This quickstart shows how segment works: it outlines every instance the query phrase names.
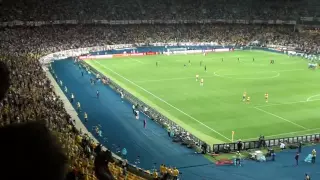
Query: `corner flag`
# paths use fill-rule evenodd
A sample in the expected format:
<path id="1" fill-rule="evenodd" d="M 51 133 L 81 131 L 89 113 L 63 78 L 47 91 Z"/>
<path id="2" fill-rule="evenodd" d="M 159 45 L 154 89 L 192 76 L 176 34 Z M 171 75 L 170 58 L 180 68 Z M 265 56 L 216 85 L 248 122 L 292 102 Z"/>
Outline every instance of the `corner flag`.
<path id="1" fill-rule="evenodd" d="M 235 131 L 232 131 L 232 142 L 234 142 L 234 137 Z"/>

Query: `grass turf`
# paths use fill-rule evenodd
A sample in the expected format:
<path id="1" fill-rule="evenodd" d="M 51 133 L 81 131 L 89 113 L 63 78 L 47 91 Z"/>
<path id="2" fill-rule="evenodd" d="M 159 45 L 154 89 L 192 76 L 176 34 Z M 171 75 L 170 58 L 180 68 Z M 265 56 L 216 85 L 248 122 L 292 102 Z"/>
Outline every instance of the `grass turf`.
<path id="1" fill-rule="evenodd" d="M 255 140 L 261 133 L 268 138 L 274 138 L 318 133 L 320 129 L 319 113 L 318 108 L 320 104 L 320 86 L 319 82 L 320 72 L 307 69 L 307 61 L 298 57 L 291 57 L 281 54 L 264 51 L 234 51 L 236 52 L 214 53 L 205 56 L 201 54 L 189 55 L 174 55 L 168 56 L 164 55 L 154 56 L 130 57 L 100 60 L 85 60 L 88 64 L 110 78 L 124 88 L 199 138 L 211 144 L 231 141 L 231 132 L 235 131 L 234 139 Z M 247 104 L 241 100 L 244 90 L 251 98 L 251 102 Z M 200 86 L 195 77 L 197 73 L 204 81 L 204 86 Z M 265 102 L 264 95 L 267 91 L 269 95 L 269 103 Z M 271 59 L 275 59 L 275 64 L 270 64 Z M 203 71 L 205 65 L 208 72 Z M 202 66 L 199 65 L 202 60 Z"/>

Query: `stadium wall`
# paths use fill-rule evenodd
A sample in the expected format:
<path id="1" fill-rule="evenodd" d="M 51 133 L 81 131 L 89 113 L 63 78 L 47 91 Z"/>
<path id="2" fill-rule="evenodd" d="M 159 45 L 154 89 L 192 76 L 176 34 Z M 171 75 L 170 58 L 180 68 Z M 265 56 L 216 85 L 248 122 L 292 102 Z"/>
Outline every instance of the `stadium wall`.
<path id="1" fill-rule="evenodd" d="M 153 55 L 166 54 L 168 48 L 185 48 L 186 50 L 182 51 L 178 51 L 172 54 L 181 54 L 204 53 L 204 52 L 208 53 L 225 52 L 237 50 L 246 50 L 250 49 L 255 50 L 262 50 L 275 52 L 282 53 L 287 53 L 288 51 L 296 53 L 291 47 L 276 46 L 272 45 L 265 47 L 252 47 L 254 46 L 238 47 L 233 45 L 227 46 L 220 46 L 212 42 L 195 42 L 191 43 L 189 42 L 185 43 L 181 42 L 179 43 L 174 42 L 170 43 L 152 43 L 146 44 L 142 43 L 138 44 L 122 44 L 102 46 L 74 49 L 53 53 L 39 59 L 46 71 L 48 65 L 52 61 L 57 60 L 61 60 L 65 59 L 69 57 L 78 57 L 81 59 L 102 59 L 122 57 L 135 56 L 142 56 Z M 158 123 L 163 125 L 165 123 L 176 126 L 182 131 L 186 131 L 178 125 L 161 114 L 157 111 L 141 101 L 130 93 L 131 92 L 126 91 L 118 85 L 111 80 L 110 86 L 116 89 L 121 89 L 126 94 L 125 96 L 131 103 L 136 104 L 141 104 L 145 107 L 147 107 L 151 113 L 147 115 Z M 253 141 L 249 142 L 245 142 L 244 147 L 248 149 L 255 148 L 257 141 Z M 212 147 L 208 146 L 208 152 L 212 149 L 215 151 L 220 151 L 223 146 L 222 144 L 217 144 Z M 192 139 L 198 144 L 198 148 L 205 143 L 190 133 Z M 269 146 L 278 145 L 278 141 L 274 140 L 268 144 Z M 234 143 L 230 143 L 230 147 L 235 147 Z M 99 73 L 92 68 L 91 70 L 95 73 Z M 158 116 L 158 119 L 153 118 Z M 304 139 L 310 139 L 309 137 Z"/>
<path id="2" fill-rule="evenodd" d="M 270 139 L 266 139 L 265 142 L 266 147 L 271 147 L 276 146 L 280 147 L 280 143 L 283 142 L 285 142 L 289 148 L 291 147 L 292 149 L 297 148 L 297 144 L 302 143 L 307 143 L 314 142 L 319 143 L 320 141 L 320 134 L 311 134 L 309 135 L 299 136 L 283 138 Z M 217 153 L 224 152 L 225 150 L 226 145 L 229 145 L 231 151 L 234 152 L 238 151 L 237 146 L 238 141 L 234 143 L 218 144 L 214 144 L 213 147 L 213 151 Z M 258 140 L 258 136 L 256 141 L 249 141 L 243 142 L 243 144 L 242 148 L 246 150 L 252 149 L 256 149 L 260 147 L 262 147 L 262 145 L 261 141 Z"/>
<path id="3" fill-rule="evenodd" d="M 234 51 L 234 48 L 221 48 L 213 46 L 208 46 L 204 47 L 187 47 L 190 48 L 185 50 L 179 51 L 164 51 L 163 47 L 156 47 L 142 48 L 140 47 L 132 49 L 128 49 L 121 51 L 117 51 L 116 54 L 111 54 L 115 52 L 111 51 L 105 51 L 89 53 L 89 54 L 83 56 L 79 56 L 79 59 L 84 60 L 89 60 L 104 59 L 122 57 L 138 56 L 155 55 L 168 55 L 189 54 L 193 54 L 208 53 L 227 52 Z M 166 48 L 164 49 L 168 49 L 170 48 Z"/>

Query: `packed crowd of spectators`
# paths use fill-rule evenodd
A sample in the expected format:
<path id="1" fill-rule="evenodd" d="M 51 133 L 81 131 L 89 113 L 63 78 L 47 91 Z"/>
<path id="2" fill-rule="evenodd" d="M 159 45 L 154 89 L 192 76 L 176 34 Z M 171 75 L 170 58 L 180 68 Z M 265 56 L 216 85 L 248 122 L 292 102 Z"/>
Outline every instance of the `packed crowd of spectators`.
<path id="1" fill-rule="evenodd" d="M 20 55 L 18 56 L 2 53 L 1 56 L 1 61 L 5 62 L 10 72 L 10 87 L 4 100 L 0 102 L 0 127 L 1 127 L 13 124 L 25 123 L 40 120 L 45 123 L 48 129 L 52 131 L 56 138 L 61 143 L 68 160 L 68 177 L 77 177 L 81 179 L 94 179 L 93 166 L 93 151 L 97 145 L 87 136 L 77 131 L 74 127 L 74 121 L 67 113 L 62 102 L 54 92 L 53 87 L 43 71 L 41 66 L 37 60 L 37 57 Z"/>
<path id="2" fill-rule="evenodd" d="M 46 54 L 58 51 L 75 48 L 125 43 L 177 42 L 214 42 L 221 45 L 246 45 L 254 41 L 259 41 L 261 45 L 269 44 L 286 45 L 291 45 L 307 51 L 319 52 L 320 42 L 319 33 L 298 32 L 291 26 L 223 25 L 207 25 L 194 24 L 192 25 L 163 25 L 91 26 L 65 26 L 4 28 L 0 29 L 0 51 L 1 61 L 5 62 L 10 70 L 10 75 L 11 79 L 10 88 L 4 100 L 0 102 L 0 126 L 33 121 L 39 119 L 45 122 L 47 126 L 56 136 L 65 150 L 68 160 L 69 176 L 72 180 L 76 175 L 79 179 L 95 179 L 93 168 L 94 156 L 97 145 L 87 136 L 74 128 L 74 120 L 67 114 L 62 102 L 54 92 L 53 88 L 42 69 L 38 61 L 39 57 Z M 42 12 L 42 7 L 33 12 L 35 17 L 38 10 Z M 139 4 L 136 9 L 142 8 Z M 87 11 L 91 11 L 90 7 Z M 48 15 L 52 12 L 48 11 Z"/>
<path id="3" fill-rule="evenodd" d="M 133 43 L 172 42 L 214 42 L 221 45 L 233 44 L 240 45 L 246 45 L 254 41 L 259 41 L 261 45 L 268 44 L 287 45 L 294 46 L 298 48 L 314 52 L 319 51 L 320 42 L 318 33 L 300 32 L 292 26 L 264 25 L 252 25 L 200 24 L 190 24 L 186 25 L 128 25 L 106 26 L 101 25 L 91 26 L 83 26 L 79 25 L 69 26 L 52 26 L 13 28 L 0 29 L 0 39 L 3 41 L 0 44 L 0 49 L 13 53 L 25 53 L 25 52 L 37 54 L 39 53 L 44 54 L 69 49 L 84 47 L 101 46 L 110 44 Z"/>
<path id="4" fill-rule="evenodd" d="M 0 21 L 27 20 L 67 20 L 71 19 L 86 20 L 90 20 L 94 19 L 99 20 L 103 19 L 108 20 L 125 20 L 148 19 L 236 19 L 279 19 L 283 20 L 292 19 L 296 19 L 301 16 L 305 16 L 312 17 L 319 16 L 320 3 L 316 0 L 291 0 L 287 1 L 281 0 L 264 0 L 260 1 L 248 0 L 236 1 L 238 0 L 202 0 L 198 1 L 188 0 L 181 1 L 159 0 L 133 0 L 129 1 L 121 0 L 68 1 L 61 0 L 49 1 L 45 1 L 35 0 L 31 1 L 23 0 L 12 1 L 8 0 L 2 0 L 1 4 Z"/>

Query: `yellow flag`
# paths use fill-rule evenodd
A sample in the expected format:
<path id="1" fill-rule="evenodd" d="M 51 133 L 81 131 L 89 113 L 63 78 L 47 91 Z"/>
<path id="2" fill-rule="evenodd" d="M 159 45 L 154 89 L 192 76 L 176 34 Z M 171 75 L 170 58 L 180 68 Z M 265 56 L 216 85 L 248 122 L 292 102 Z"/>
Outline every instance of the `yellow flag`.
<path id="1" fill-rule="evenodd" d="M 234 137 L 235 131 L 232 131 L 232 143 L 234 141 Z"/>

